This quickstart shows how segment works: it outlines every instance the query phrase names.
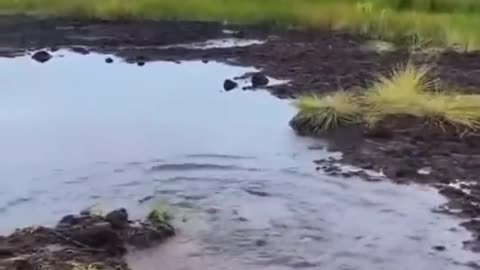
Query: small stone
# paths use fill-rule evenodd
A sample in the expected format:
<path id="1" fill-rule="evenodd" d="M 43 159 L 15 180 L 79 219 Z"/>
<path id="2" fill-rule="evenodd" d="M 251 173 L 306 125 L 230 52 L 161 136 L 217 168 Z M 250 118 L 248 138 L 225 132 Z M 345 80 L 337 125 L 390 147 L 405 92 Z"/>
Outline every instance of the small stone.
<path id="1" fill-rule="evenodd" d="M 256 73 L 252 75 L 251 80 L 252 85 L 254 88 L 259 87 L 266 86 L 267 84 L 268 86 L 269 80 L 265 74 L 261 73 Z"/>
<path id="2" fill-rule="evenodd" d="M 145 62 L 141 61 L 137 62 L 137 65 L 140 66 L 144 66 L 145 64 Z"/>
<path id="3" fill-rule="evenodd" d="M 105 62 L 109 64 L 112 63 L 113 63 L 113 59 L 109 57 L 108 56 L 105 60 Z"/>
<path id="4" fill-rule="evenodd" d="M 88 49 L 87 51 L 87 49 L 83 47 L 78 47 L 78 46 L 76 47 L 72 47 L 71 50 L 76 53 L 83 54 L 81 55 L 86 55 L 90 53 Z"/>
<path id="5" fill-rule="evenodd" d="M 439 246 L 434 246 L 433 249 L 437 251 L 445 251 L 446 249 L 446 247 L 445 246 L 437 245 Z"/>
<path id="6" fill-rule="evenodd" d="M 223 86 L 225 90 L 226 91 L 230 91 L 234 89 L 238 86 L 238 83 L 235 82 L 229 79 L 227 79 L 226 81 L 225 79 Z"/>
<path id="7" fill-rule="evenodd" d="M 60 221 L 58 225 L 61 226 L 73 226 L 79 223 L 79 218 L 78 218 L 74 215 L 65 215 Z"/>
<path id="8" fill-rule="evenodd" d="M 207 59 L 202 59 L 202 62 L 206 64 L 207 63 L 210 61 Z"/>
<path id="9" fill-rule="evenodd" d="M 52 57 L 52 56 L 49 52 L 45 51 L 41 50 L 43 51 L 39 51 L 35 52 L 32 56 L 32 59 L 36 60 L 37 62 L 44 63 L 51 59 Z"/>
<path id="10" fill-rule="evenodd" d="M 128 214 L 125 208 L 120 208 L 109 213 L 105 216 L 105 220 L 109 222 L 112 226 L 113 228 L 118 229 L 124 228 L 129 225 L 127 224 L 129 223 L 128 218 Z"/>

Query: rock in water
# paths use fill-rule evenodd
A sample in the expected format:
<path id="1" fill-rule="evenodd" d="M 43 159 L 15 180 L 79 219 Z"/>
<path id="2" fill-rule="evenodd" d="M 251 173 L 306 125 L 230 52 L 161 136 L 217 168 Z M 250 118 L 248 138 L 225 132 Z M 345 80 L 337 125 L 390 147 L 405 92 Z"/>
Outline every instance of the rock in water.
<path id="1" fill-rule="evenodd" d="M 36 52 L 32 55 L 32 59 L 36 60 L 38 62 L 42 63 L 46 62 L 52 58 L 52 56 L 49 52 L 45 51 L 41 50 L 43 51 L 38 51 Z"/>
<path id="2" fill-rule="evenodd" d="M 59 226 L 73 226 L 78 224 L 80 220 L 79 218 L 78 218 L 74 215 L 65 215 L 60 221 L 58 225 Z"/>
<path id="3" fill-rule="evenodd" d="M 237 83 L 229 79 L 227 79 L 226 81 L 225 79 L 223 86 L 226 91 L 230 91 L 236 88 L 238 85 Z"/>
<path id="4" fill-rule="evenodd" d="M 113 63 L 113 59 L 109 57 L 105 59 L 105 62 L 111 64 L 109 63 Z"/>
<path id="5" fill-rule="evenodd" d="M 125 208 L 120 208 L 109 213 L 105 216 L 105 220 L 109 222 L 112 226 L 113 228 L 117 229 L 121 229 L 127 227 L 129 222 L 128 219 L 128 214 Z"/>
<path id="6" fill-rule="evenodd" d="M 261 73 L 256 73 L 252 75 L 251 79 L 252 87 L 257 88 L 255 87 L 260 87 L 268 85 L 269 81 L 269 80 L 265 74 Z"/>
<path id="7" fill-rule="evenodd" d="M 86 48 L 82 47 L 72 47 L 71 50 L 76 53 L 83 54 L 81 55 L 86 55 L 90 53 Z"/>

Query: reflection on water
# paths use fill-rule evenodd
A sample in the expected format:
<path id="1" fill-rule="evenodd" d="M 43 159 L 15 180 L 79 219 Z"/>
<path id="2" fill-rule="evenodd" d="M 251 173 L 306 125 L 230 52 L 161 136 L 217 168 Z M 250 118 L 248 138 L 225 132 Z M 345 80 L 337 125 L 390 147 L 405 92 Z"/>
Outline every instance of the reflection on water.
<path id="1" fill-rule="evenodd" d="M 167 200 L 174 207 L 179 235 L 159 248 L 130 255 L 129 260 L 133 269 L 156 269 L 159 264 L 166 270 L 201 269 L 291 269 L 303 268 L 326 269 L 465 269 L 461 264 L 477 258 L 461 249 L 461 242 L 469 237 L 452 219 L 429 211 L 443 202 L 433 191 L 413 186 L 401 187 L 386 183 L 371 183 L 329 177 L 315 170 L 311 160 L 328 154 L 311 145 L 322 143 L 295 136 L 288 126 L 288 121 L 294 112 L 288 101 L 275 99 L 266 92 L 237 90 L 226 93 L 221 91 L 223 79 L 238 76 L 253 69 L 232 67 L 217 63 L 188 62 L 180 65 L 173 63 L 148 63 L 143 67 L 125 64 L 118 60 L 112 65 L 104 64 L 102 56 L 92 54 L 85 56 L 67 54 L 42 64 L 23 58 L 1 60 L 3 83 L 0 93 L 0 148 L 3 152 L 0 156 L 0 229 L 4 231 L 34 223 L 48 224 L 56 221 L 60 216 L 99 203 L 107 207 L 127 206 L 133 214 L 140 215 L 158 200 Z M 445 246 L 447 251 L 439 252 L 431 249 L 437 245 Z"/>

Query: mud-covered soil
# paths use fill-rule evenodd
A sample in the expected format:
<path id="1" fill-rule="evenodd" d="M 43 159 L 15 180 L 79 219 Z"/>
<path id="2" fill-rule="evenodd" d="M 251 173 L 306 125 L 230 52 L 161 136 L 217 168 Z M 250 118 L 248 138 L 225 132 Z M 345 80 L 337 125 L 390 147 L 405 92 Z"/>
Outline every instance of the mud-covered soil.
<path id="1" fill-rule="evenodd" d="M 387 73 L 394 66 L 405 62 L 410 59 L 418 63 L 429 63 L 433 65 L 433 76 L 440 78 L 439 86 L 464 92 L 475 93 L 480 87 L 480 54 L 448 51 L 437 53 L 410 53 L 407 49 L 400 47 L 390 52 L 365 49 L 366 38 L 345 33 L 260 25 L 252 26 L 239 26 L 217 23 L 158 21 L 78 21 L 66 19 L 35 19 L 24 17 L 2 17 L 0 21 L 0 55 L 10 57 L 40 50 L 52 51 L 66 46 L 78 53 L 86 54 L 90 51 L 115 55 L 140 66 L 154 60 L 180 61 L 187 60 L 217 61 L 260 68 L 268 76 L 291 81 L 287 84 L 266 87 L 275 95 L 282 98 L 287 98 L 310 92 L 323 93 L 340 89 L 356 89 L 368 85 L 376 72 Z M 480 243 L 480 224 L 476 220 L 480 215 L 480 183 L 477 178 L 480 172 L 480 140 L 476 134 L 467 134 L 460 138 L 458 134 L 442 133 L 437 129 L 425 126 L 419 121 L 404 120 L 387 122 L 382 129 L 367 134 L 360 130 L 338 133 L 334 137 L 334 145 L 344 152 L 343 161 L 365 169 L 379 171 L 396 182 L 416 182 L 434 185 L 451 200 L 445 211 L 471 219 L 464 224 L 475 233 L 476 241 Z M 183 44 L 226 38 L 261 40 L 265 43 L 242 47 L 202 49 L 171 47 L 167 45 Z M 338 169 L 332 168 L 332 161 L 318 161 L 319 167 L 338 174 Z M 106 57 L 106 63 L 114 61 Z M 225 82 L 219 81 L 219 88 Z M 53 61 L 46 56 L 45 61 Z"/>
<path id="2" fill-rule="evenodd" d="M 0 237 L 0 270 L 19 270 L 52 269 L 64 270 L 81 269 L 106 269 L 125 270 L 129 269 L 123 258 L 128 249 L 149 247 L 174 234 L 174 230 L 167 221 L 156 218 L 152 214 L 144 221 L 132 221 L 128 219 L 128 214 L 125 209 L 119 209 L 109 213 L 105 216 L 85 212 L 78 215 L 69 215 L 62 218 L 55 228 L 39 227 L 30 227 L 17 230 L 8 236 Z"/>

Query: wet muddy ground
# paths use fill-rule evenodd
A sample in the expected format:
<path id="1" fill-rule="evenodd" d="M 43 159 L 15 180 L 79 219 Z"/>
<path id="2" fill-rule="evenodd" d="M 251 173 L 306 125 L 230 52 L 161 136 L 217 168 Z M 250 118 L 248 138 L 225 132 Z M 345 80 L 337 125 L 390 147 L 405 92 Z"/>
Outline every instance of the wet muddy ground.
<path id="1" fill-rule="evenodd" d="M 323 92 L 368 84 L 374 72 L 384 72 L 408 58 L 408 52 L 400 48 L 390 53 L 365 49 L 366 39 L 344 33 L 289 30 L 264 26 L 242 27 L 215 23 L 78 21 L 3 17 L 0 21 L 1 53 L 0 65 L 4 71 L 0 123 L 3 134 L 0 172 L 6 188 L 1 191 L 0 214 L 4 231 L 34 223 L 47 224 L 70 212 L 98 202 L 114 206 L 125 205 L 141 214 L 152 200 L 167 199 L 179 208 L 179 227 L 185 233 L 153 253 L 168 262 L 168 269 L 194 269 L 199 263 L 214 269 L 266 268 L 281 269 L 326 267 L 330 269 L 381 269 L 388 267 L 460 269 L 480 263 L 474 256 L 463 250 L 463 241 L 470 241 L 467 246 L 475 251 L 478 235 L 470 236 L 458 223 L 478 234 L 480 186 L 476 179 L 480 167 L 475 157 L 480 153 L 476 137 L 462 138 L 426 132 L 418 127 L 391 132 L 385 136 L 376 134 L 336 135 L 333 144 L 296 136 L 287 125 L 295 111 L 285 99 L 307 92 Z M 477 65 L 480 56 L 450 52 L 428 57 L 445 85 L 471 92 L 480 84 Z M 384 180 L 386 176 L 398 182 L 417 182 L 435 186 L 451 200 L 446 201 L 430 189 L 419 186 L 397 186 L 387 183 L 362 183 L 356 175 L 371 180 Z M 253 90 L 251 78 L 239 79 L 242 75 L 261 71 L 270 78 L 269 85 L 260 87 L 283 99 L 276 99 L 264 91 L 241 91 L 243 87 Z M 134 269 L 150 269 L 156 263 L 143 254 L 132 254 L 129 260 Z M 230 92 L 223 91 L 225 78 L 240 85 Z M 415 54 L 414 61 L 426 62 L 425 55 Z M 455 214 L 456 219 L 430 211 Z M 26 52 L 41 62 L 24 56 Z M 344 154 L 327 152 L 340 149 Z"/>

